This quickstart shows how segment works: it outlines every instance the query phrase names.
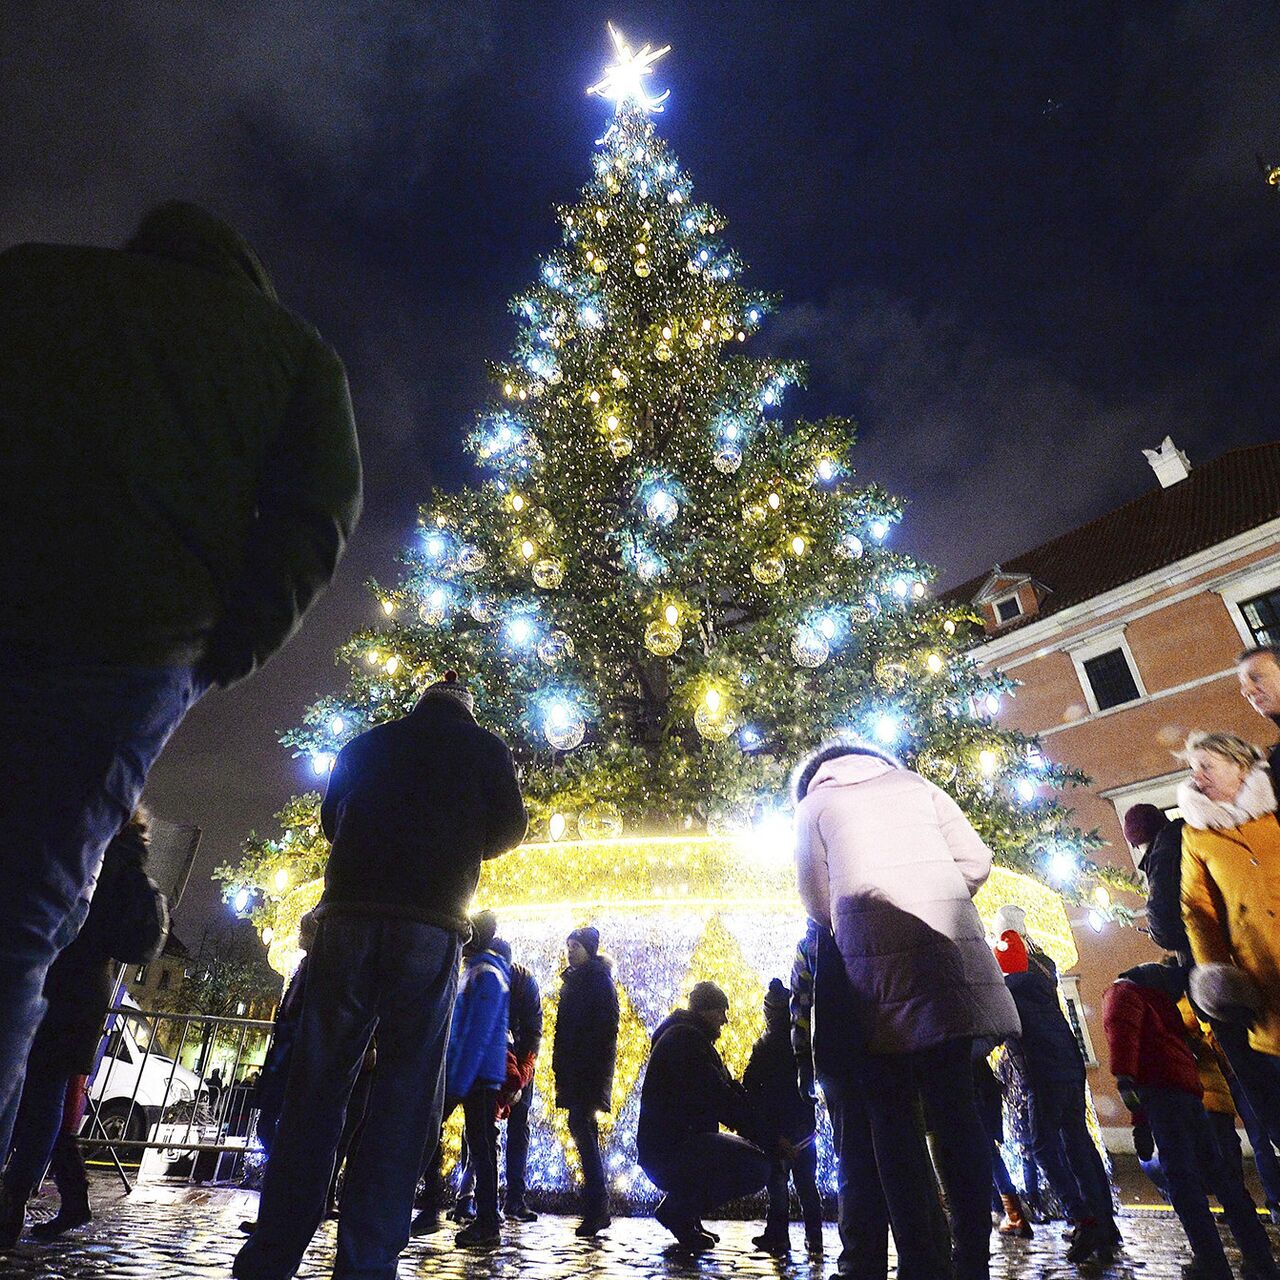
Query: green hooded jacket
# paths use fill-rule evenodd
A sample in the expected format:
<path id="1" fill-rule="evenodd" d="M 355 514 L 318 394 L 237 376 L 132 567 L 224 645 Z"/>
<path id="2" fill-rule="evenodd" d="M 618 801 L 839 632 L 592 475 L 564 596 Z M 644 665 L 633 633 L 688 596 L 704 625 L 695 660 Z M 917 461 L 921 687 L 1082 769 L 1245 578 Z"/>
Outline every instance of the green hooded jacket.
<path id="1" fill-rule="evenodd" d="M 229 225 L 196 205 L 174 202 L 152 211 L 124 250 L 27 244 L 0 253 L 0 468 L 6 509 L 0 519 L 0 646 L 43 662 L 97 662 L 115 665 L 194 665 L 223 686 L 249 673 L 287 640 L 330 578 L 360 512 L 362 471 L 344 365 L 312 327 L 284 309 L 254 252 Z"/>

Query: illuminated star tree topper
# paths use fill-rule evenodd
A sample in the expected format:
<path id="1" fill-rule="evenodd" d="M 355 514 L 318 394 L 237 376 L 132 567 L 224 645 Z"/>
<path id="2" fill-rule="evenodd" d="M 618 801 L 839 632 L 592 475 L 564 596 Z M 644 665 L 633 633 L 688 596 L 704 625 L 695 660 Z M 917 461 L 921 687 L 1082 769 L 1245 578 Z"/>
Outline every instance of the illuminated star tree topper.
<path id="1" fill-rule="evenodd" d="M 608 27 L 618 60 L 606 67 L 602 79 L 587 88 L 588 94 L 595 94 L 615 102 L 615 109 L 620 111 L 630 102 L 647 112 L 660 113 L 670 93 L 669 89 L 656 96 L 649 93 L 645 85 L 645 77 L 652 75 L 653 65 L 671 49 L 670 44 L 655 50 L 648 42 L 638 51 L 633 51 L 625 36 L 610 23 Z"/>

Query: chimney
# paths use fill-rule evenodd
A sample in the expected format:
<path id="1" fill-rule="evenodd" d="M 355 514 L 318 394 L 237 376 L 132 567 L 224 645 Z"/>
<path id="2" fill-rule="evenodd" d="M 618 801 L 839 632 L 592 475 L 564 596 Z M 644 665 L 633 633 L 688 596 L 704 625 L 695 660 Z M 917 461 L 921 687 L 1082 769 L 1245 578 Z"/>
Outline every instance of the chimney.
<path id="1" fill-rule="evenodd" d="M 1152 468 L 1162 488 L 1166 489 L 1188 478 L 1191 468 L 1187 455 L 1174 444 L 1170 436 L 1166 436 L 1158 450 L 1143 449 L 1144 456 Z"/>

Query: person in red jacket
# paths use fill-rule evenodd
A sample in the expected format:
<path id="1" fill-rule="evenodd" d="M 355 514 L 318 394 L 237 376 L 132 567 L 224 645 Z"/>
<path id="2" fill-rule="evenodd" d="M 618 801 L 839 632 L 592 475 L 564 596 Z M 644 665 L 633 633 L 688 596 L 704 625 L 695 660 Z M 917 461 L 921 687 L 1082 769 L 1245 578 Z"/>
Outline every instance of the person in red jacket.
<path id="1" fill-rule="evenodd" d="M 1279 1276 L 1266 1233 L 1241 1178 L 1221 1156 L 1213 1140 L 1204 1106 L 1200 1074 L 1176 1003 L 1185 991 L 1185 976 L 1179 966 L 1149 962 L 1124 972 L 1104 996 L 1104 1024 L 1113 1072 L 1122 1097 L 1136 1117 L 1144 1115 L 1153 1135 L 1168 1184 L 1169 1197 L 1191 1245 L 1193 1258 L 1182 1274 L 1189 1280 L 1229 1280 L 1232 1274 L 1208 1205 L 1208 1193 L 1216 1194 L 1244 1260 L 1242 1275 L 1247 1280 Z"/>

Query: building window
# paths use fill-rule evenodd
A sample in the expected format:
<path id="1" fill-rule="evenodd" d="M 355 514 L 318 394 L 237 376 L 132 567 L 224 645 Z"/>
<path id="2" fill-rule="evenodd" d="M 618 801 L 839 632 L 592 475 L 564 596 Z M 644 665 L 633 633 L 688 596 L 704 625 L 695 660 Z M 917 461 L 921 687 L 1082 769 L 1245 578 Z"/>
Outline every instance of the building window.
<path id="1" fill-rule="evenodd" d="M 995 602 L 994 607 L 997 622 L 1002 625 L 1009 623 L 1019 617 L 1023 613 L 1018 595 L 1014 594 Z"/>
<path id="2" fill-rule="evenodd" d="M 140 985 L 145 984 L 147 975 L 147 965 L 140 965 L 136 970 L 134 977 L 134 982 Z"/>
<path id="3" fill-rule="evenodd" d="M 1240 603 L 1239 608 L 1252 637 L 1253 643 L 1259 645 L 1280 645 L 1280 587 Z"/>
<path id="4" fill-rule="evenodd" d="M 1137 700 L 1141 695 L 1125 653 L 1120 647 L 1087 659 L 1082 663 L 1083 671 L 1091 689 L 1099 711 Z"/>
<path id="5" fill-rule="evenodd" d="M 1063 1002 L 1067 1018 L 1087 1066 L 1099 1066 L 1092 1044 L 1085 1015 L 1084 1006 L 1079 993 L 1078 978 L 1073 976 L 1060 979 Z"/>

